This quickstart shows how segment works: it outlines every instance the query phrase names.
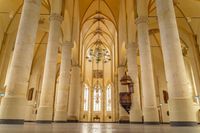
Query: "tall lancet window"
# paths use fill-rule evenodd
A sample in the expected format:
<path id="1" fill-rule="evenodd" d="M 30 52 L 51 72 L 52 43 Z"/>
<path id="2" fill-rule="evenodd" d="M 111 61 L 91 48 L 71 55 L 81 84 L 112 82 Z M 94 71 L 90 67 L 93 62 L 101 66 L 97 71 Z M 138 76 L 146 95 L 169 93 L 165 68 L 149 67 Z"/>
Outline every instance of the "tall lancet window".
<path id="1" fill-rule="evenodd" d="M 93 99 L 94 97 L 93 102 L 93 110 L 96 111 L 101 111 L 101 94 L 102 96 L 101 92 L 101 88 L 100 87 L 96 87 L 94 88 L 94 92 Z"/>
<path id="2" fill-rule="evenodd" d="M 85 85 L 84 90 L 84 111 L 88 111 L 89 107 L 89 89 L 87 85 Z"/>
<path id="3" fill-rule="evenodd" d="M 111 111 L 112 105 L 111 103 L 112 99 L 111 97 L 112 93 L 111 95 L 112 90 L 111 89 L 111 85 L 108 85 L 106 89 L 106 111 Z"/>

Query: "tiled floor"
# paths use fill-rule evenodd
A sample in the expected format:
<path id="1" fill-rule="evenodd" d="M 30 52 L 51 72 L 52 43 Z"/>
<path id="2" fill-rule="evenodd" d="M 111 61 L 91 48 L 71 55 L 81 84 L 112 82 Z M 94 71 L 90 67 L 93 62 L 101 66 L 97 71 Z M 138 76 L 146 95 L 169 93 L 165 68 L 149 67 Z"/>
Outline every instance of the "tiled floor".
<path id="1" fill-rule="evenodd" d="M 31 123 L 27 123 L 23 125 L 0 125 L 0 133 L 200 133 L 200 126 L 194 127 L 171 127 L 168 125 L 149 126 L 145 125 L 123 124 L 117 124 L 113 123 L 113 124 L 106 123 L 102 124 L 96 123 L 81 123 L 75 124 L 71 123 L 63 124 L 39 124 Z"/>

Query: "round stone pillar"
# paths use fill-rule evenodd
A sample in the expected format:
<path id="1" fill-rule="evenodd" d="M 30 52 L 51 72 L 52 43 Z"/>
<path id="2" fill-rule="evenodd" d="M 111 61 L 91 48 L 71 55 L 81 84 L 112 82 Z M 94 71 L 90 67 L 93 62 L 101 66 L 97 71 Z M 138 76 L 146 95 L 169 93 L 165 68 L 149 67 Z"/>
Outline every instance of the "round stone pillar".
<path id="1" fill-rule="evenodd" d="M 80 105 L 80 97 L 81 83 L 80 72 L 81 74 L 80 66 L 72 66 L 71 77 L 70 87 L 69 96 L 68 112 L 68 116 L 67 121 L 70 122 L 77 122 L 79 121 Z"/>
<path id="2" fill-rule="evenodd" d="M 122 65 L 118 67 L 118 87 L 119 93 L 122 92 L 127 92 L 128 91 L 127 86 L 123 85 L 122 86 L 120 81 L 121 79 L 124 75 L 126 71 L 126 66 Z M 122 123 L 129 123 L 129 115 L 123 107 L 121 105 L 119 100 L 119 122 Z"/>
<path id="3" fill-rule="evenodd" d="M 50 17 L 50 28 L 48 41 L 46 57 L 44 71 L 42 87 L 39 107 L 37 112 L 36 121 L 40 123 L 52 122 L 53 112 L 53 104 L 55 87 L 56 73 L 58 50 L 59 44 L 59 40 L 61 36 L 61 30 L 60 28 L 63 17 L 56 13 L 52 13 Z"/>
<path id="4" fill-rule="evenodd" d="M 150 42 L 149 37 L 148 18 L 147 16 L 148 14 L 147 0 L 138 0 L 137 3 L 137 7 L 138 17 L 136 21 L 138 34 L 138 40 L 140 57 L 141 71 L 142 86 L 143 102 L 143 109 L 144 123 L 147 124 L 159 124 L 159 118 L 156 100 L 155 88 L 154 81 L 153 71 L 152 60 Z"/>
<path id="5" fill-rule="evenodd" d="M 67 120 L 67 105 L 68 101 L 69 85 L 70 74 L 71 60 L 71 54 L 72 48 L 73 46 L 71 42 L 67 42 L 62 45 L 61 68 L 60 69 L 59 83 L 58 88 L 56 91 L 57 92 L 56 99 L 55 110 L 54 121 L 57 122 L 66 122 Z"/>
<path id="6" fill-rule="evenodd" d="M 193 106 L 193 100 L 189 85 L 189 82 L 186 75 L 186 71 L 184 63 L 184 61 L 182 53 L 180 40 L 177 26 L 174 8 L 173 4 L 173 0 L 158 0 L 156 1 L 157 7 L 157 12 L 159 25 L 160 29 L 162 48 L 164 60 L 166 74 L 166 78 L 168 83 L 169 99 L 170 123 L 173 126 L 192 126 L 197 124 L 197 118 L 196 113 Z"/>
<path id="7" fill-rule="evenodd" d="M 128 43 L 127 53 L 128 63 L 127 61 L 128 67 L 128 74 L 132 79 L 134 83 L 134 94 L 133 92 L 131 99 L 132 97 L 132 104 L 130 112 L 130 122 L 133 123 L 142 123 L 142 113 L 140 101 L 140 92 L 139 88 L 138 73 L 137 59 L 137 55 L 138 45 L 135 43 L 130 43 L 129 45 Z"/>
<path id="8" fill-rule="evenodd" d="M 24 122 L 25 113 L 26 107 L 27 102 L 26 97 L 27 90 L 30 73 L 33 57 L 34 46 L 38 24 L 40 14 L 40 10 L 41 0 L 24 0 L 24 3 L 18 31 L 15 45 L 13 57 L 12 59 L 10 75 L 8 80 L 8 84 L 7 84 L 5 97 L 2 100 L 0 108 L 0 123 L 3 124 L 23 124 Z"/>

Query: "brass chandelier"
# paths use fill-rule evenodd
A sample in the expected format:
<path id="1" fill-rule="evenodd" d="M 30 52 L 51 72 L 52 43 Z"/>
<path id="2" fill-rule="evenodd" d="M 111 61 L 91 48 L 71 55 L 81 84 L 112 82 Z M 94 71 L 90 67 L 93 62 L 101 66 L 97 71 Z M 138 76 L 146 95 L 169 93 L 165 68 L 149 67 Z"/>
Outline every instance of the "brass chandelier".
<path id="1" fill-rule="evenodd" d="M 87 58 L 89 62 L 92 62 L 94 59 L 97 64 L 102 61 L 105 63 L 109 62 L 111 60 L 109 51 L 106 49 L 102 48 L 103 44 L 103 42 L 99 39 L 97 39 L 95 43 L 95 47 L 94 50 L 91 48 L 90 48 L 86 57 L 86 60 Z"/>

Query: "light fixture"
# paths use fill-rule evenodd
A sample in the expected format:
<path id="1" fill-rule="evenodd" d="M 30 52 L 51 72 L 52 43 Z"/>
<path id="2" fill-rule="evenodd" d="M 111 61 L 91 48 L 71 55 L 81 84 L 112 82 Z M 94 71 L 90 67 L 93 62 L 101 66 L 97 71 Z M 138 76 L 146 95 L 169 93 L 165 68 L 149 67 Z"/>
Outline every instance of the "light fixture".
<path id="1" fill-rule="evenodd" d="M 94 59 L 96 63 L 98 63 L 102 61 L 105 63 L 109 62 L 111 60 L 109 51 L 107 49 L 103 48 L 102 49 L 103 43 L 99 38 L 93 43 L 95 44 L 95 48 L 94 49 L 90 48 L 88 51 L 88 53 L 86 57 L 86 60 L 87 58 L 89 62 L 92 62 Z"/>
<path id="2" fill-rule="evenodd" d="M 98 103 L 99 103 L 99 101 L 100 97 L 101 97 L 99 92 L 102 91 L 101 88 L 100 84 L 99 83 L 98 79 L 97 78 L 97 82 L 94 88 L 95 88 L 96 92 L 96 97 L 95 102 Z"/>

